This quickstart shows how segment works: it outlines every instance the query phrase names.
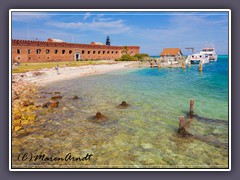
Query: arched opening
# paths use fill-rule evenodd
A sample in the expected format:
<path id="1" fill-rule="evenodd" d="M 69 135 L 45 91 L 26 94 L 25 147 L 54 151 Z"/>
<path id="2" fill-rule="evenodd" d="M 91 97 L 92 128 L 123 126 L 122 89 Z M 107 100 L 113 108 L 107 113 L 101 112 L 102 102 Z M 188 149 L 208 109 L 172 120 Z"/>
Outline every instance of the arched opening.
<path id="1" fill-rule="evenodd" d="M 74 56 L 75 60 L 76 61 L 82 60 L 81 59 L 81 54 L 78 52 L 76 52 Z"/>
<path id="2" fill-rule="evenodd" d="M 38 54 L 42 53 L 41 52 L 41 49 L 37 49 L 36 52 Z"/>

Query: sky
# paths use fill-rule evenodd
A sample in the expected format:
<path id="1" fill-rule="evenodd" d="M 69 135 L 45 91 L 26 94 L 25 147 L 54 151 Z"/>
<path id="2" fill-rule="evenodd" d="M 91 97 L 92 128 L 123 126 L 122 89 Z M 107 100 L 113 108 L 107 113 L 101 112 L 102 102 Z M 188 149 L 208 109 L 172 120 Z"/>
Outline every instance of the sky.
<path id="1" fill-rule="evenodd" d="M 197 53 L 199 51 L 207 44 L 213 44 L 218 54 L 228 54 L 228 12 L 202 12 L 198 11 L 190 12 L 118 12 L 92 12 L 82 12 L 78 11 L 72 12 L 42 12 L 12 12 L 12 39 L 36 40 L 36 39 L 44 41 L 50 38 L 60 39 L 66 42 L 86 44 L 93 42 L 101 42 L 105 44 L 106 40 L 106 36 L 110 36 L 111 45 L 121 46 L 128 45 L 133 45 L 140 46 L 140 52 L 149 54 L 150 55 L 159 55 L 164 48 L 181 48 L 183 54 L 191 54 L 191 52 L 184 48 L 189 47 L 193 47 Z"/>

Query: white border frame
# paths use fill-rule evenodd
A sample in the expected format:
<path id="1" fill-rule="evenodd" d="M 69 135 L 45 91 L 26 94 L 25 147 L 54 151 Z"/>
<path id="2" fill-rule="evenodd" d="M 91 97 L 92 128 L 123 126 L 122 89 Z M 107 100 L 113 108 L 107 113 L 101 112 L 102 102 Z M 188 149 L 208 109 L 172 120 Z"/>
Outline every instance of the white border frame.
<path id="1" fill-rule="evenodd" d="M 64 9 L 10 9 L 9 12 L 9 101 L 9 157 L 9 171 L 231 171 L 231 9 L 68 9 L 70 10 Z M 228 37 L 228 41 L 229 73 L 229 91 L 228 89 L 229 95 L 228 104 L 229 108 L 228 110 L 229 120 L 228 118 L 229 124 L 229 131 L 228 135 L 229 145 L 229 153 L 228 157 L 229 167 L 228 169 L 159 169 L 139 169 L 135 168 L 129 169 L 128 168 L 122 169 L 87 169 L 89 168 L 83 169 L 46 169 L 12 169 L 12 149 L 11 145 L 12 135 L 12 120 L 11 116 L 12 108 L 12 98 L 11 100 L 12 92 L 12 77 L 11 79 L 12 71 L 12 33 L 12 12 L 37 12 L 35 11 L 42 12 L 50 11 L 53 12 L 71 12 L 69 11 L 76 12 L 89 12 L 93 11 L 98 12 L 117 12 L 121 11 L 128 12 L 181 12 L 194 12 L 192 11 L 201 12 L 205 12 L 207 11 L 212 12 L 216 11 L 221 12 L 228 12 L 229 32 Z"/>

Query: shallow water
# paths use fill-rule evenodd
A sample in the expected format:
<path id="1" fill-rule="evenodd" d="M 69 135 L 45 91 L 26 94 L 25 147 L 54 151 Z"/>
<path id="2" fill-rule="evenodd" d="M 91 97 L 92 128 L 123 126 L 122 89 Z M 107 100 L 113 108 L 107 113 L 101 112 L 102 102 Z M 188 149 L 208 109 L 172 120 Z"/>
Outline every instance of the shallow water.
<path id="1" fill-rule="evenodd" d="M 153 68 L 121 70 L 101 75 L 96 75 L 54 83 L 40 90 L 46 92 L 54 92 L 59 91 L 63 97 L 60 101 L 59 107 L 45 114 L 39 114 L 35 124 L 25 128 L 34 129 L 34 132 L 22 137 L 13 137 L 12 141 L 13 161 L 13 167 L 32 167 L 47 168 L 51 167 L 72 168 L 184 168 L 228 168 L 228 162 L 228 56 L 220 56 L 217 62 L 204 64 L 202 73 L 198 72 L 198 66 L 192 66 L 185 69 L 161 69 Z M 75 156 L 84 156 L 88 153 L 93 155 L 90 161 L 73 162 L 69 161 L 17 161 L 18 154 L 25 152 L 36 154 L 44 153 L 49 156 L 63 157 L 69 153 Z M 193 136 L 187 138 L 179 136 L 177 132 L 179 121 L 179 116 L 184 115 L 185 119 L 189 110 L 189 102 L 192 97 L 195 101 L 194 108 L 194 113 L 203 118 L 193 118 L 188 130 Z M 107 121 L 95 123 L 91 118 L 99 111 L 107 117 Z M 116 106 L 125 100 L 131 106 L 126 109 L 120 109 Z M 76 94 L 80 99 L 70 99 Z"/>

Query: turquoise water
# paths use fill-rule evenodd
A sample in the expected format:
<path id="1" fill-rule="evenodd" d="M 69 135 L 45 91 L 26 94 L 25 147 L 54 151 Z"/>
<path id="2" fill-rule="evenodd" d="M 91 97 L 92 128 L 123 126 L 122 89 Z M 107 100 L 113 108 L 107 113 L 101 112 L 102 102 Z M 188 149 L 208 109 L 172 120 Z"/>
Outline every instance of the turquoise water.
<path id="1" fill-rule="evenodd" d="M 13 138 L 14 155 L 13 160 L 16 167 L 22 165 L 33 167 L 65 167 L 84 168 L 88 167 L 103 168 L 206 168 L 228 168 L 228 162 L 228 64 L 228 56 L 219 56 L 218 61 L 213 63 L 204 64 L 202 73 L 198 73 L 198 66 L 193 66 L 184 70 L 179 68 L 173 69 L 142 68 L 116 71 L 101 75 L 97 75 L 59 82 L 42 88 L 43 92 L 60 92 L 63 97 L 60 101 L 59 107 L 45 114 L 38 116 L 38 124 L 34 126 L 38 131 L 19 139 Z M 15 157 L 21 150 L 37 153 L 42 152 L 56 156 L 63 156 L 69 152 L 76 155 L 93 154 L 93 158 L 88 162 L 17 162 Z M 177 132 L 179 121 L 179 116 L 183 115 L 186 119 L 189 108 L 189 102 L 192 97 L 194 101 L 194 113 L 203 118 L 193 118 L 187 131 L 194 136 L 188 138 L 179 136 Z M 108 118 L 106 122 L 95 122 L 91 118 L 99 111 Z M 120 109 L 116 106 L 125 100 L 131 106 L 126 109 Z M 70 98 L 76 95 L 80 98 L 76 100 Z"/>

